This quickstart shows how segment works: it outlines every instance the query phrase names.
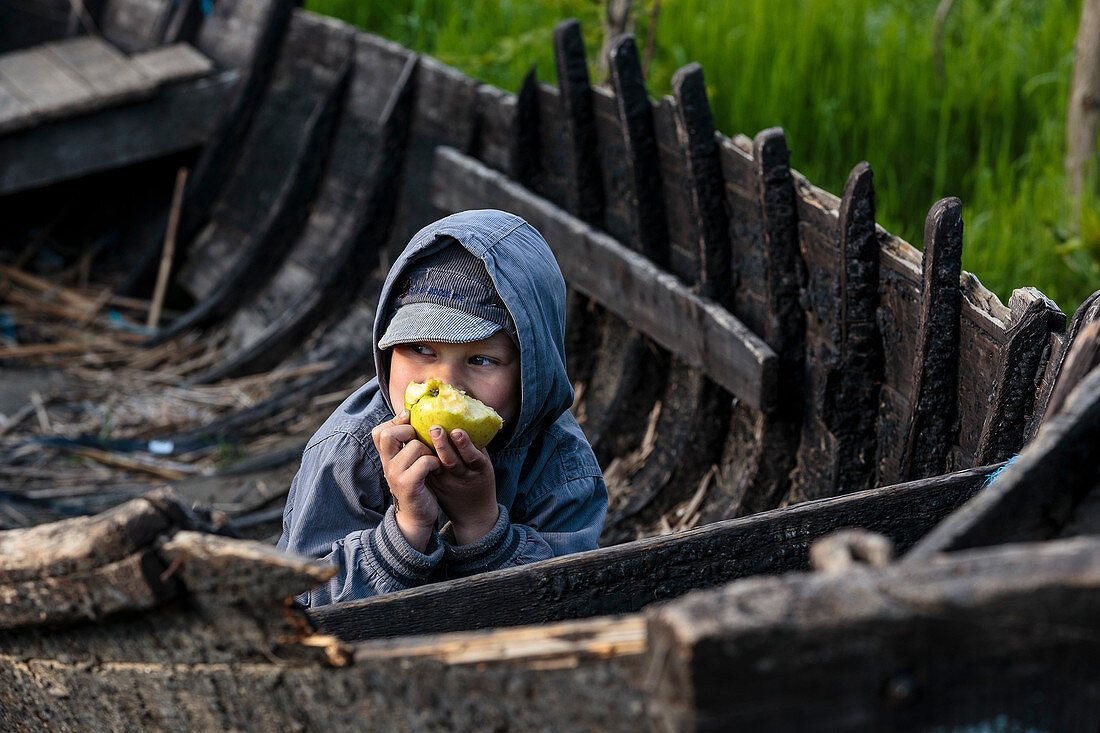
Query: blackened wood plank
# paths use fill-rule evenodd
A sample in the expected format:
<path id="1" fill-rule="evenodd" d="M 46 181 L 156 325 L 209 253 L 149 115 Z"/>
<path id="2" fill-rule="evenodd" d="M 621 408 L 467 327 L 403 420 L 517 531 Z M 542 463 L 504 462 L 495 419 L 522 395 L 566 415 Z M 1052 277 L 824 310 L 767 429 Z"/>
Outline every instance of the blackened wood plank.
<path id="1" fill-rule="evenodd" d="M 1094 369 L 1073 391 L 1060 412 L 1043 424 L 1035 438 L 999 476 L 977 496 L 940 525 L 905 558 L 906 562 L 922 562 L 935 553 L 1008 542 L 1041 540 L 1053 537 L 1072 520 L 1076 507 L 1100 482 L 1100 464 L 1096 460 L 1096 446 L 1100 444 L 1100 370 Z"/>
<path id="2" fill-rule="evenodd" d="M 729 221 L 724 198 L 722 171 L 713 117 L 709 103 L 702 67 L 697 62 L 679 69 L 672 78 L 672 91 L 676 101 L 677 125 L 681 146 L 684 151 L 688 177 L 691 182 L 690 191 L 699 225 L 699 248 L 701 264 L 699 271 L 699 293 L 724 304 L 728 300 L 731 288 Z"/>
<path id="3" fill-rule="evenodd" d="M 150 99 L 122 107 L 107 108 L 85 116 L 43 124 L 31 129 L 0 137 L 0 195 L 37 187 L 198 147 L 210 139 L 218 115 L 239 77 L 236 71 L 226 71 L 214 76 L 166 88 Z"/>
<path id="4" fill-rule="evenodd" d="M 569 191 L 569 200 L 563 208 L 589 224 L 595 224 L 602 220 L 604 197 L 597 144 L 596 124 L 584 45 L 579 22 L 574 19 L 559 22 L 554 31 L 555 68 L 557 72 L 561 111 L 568 142 L 568 158 L 572 184 Z"/>
<path id="5" fill-rule="evenodd" d="M 783 573 L 808 567 L 808 546 L 816 539 L 841 527 L 861 527 L 889 536 L 899 548 L 906 548 L 973 493 L 995 467 L 985 467 L 915 482 L 837 497 L 708 525 L 696 529 L 386 595 L 372 600 L 345 603 L 313 610 L 309 614 L 323 630 L 349 641 L 385 636 L 523 624 L 635 611 L 649 603 L 750 575 Z"/>
<path id="6" fill-rule="evenodd" d="M 204 75 L 210 73 L 214 67 L 213 62 L 187 43 L 177 43 L 137 54 L 131 57 L 132 62 L 144 76 L 159 84 L 171 83 Z"/>
<path id="7" fill-rule="evenodd" d="M 181 277 L 202 299 L 147 343 L 151 346 L 188 330 L 203 327 L 232 313 L 273 276 L 304 223 L 324 167 L 331 144 L 331 133 L 343 101 L 351 71 L 351 35 L 346 32 L 329 34 L 323 26 L 301 32 L 300 43 L 325 43 L 331 50 L 309 61 L 307 51 L 296 51 L 289 42 L 283 52 L 291 55 L 257 116 L 258 124 L 254 135 L 249 135 L 239 171 L 235 172 L 201 241 L 208 246 L 195 251 Z M 243 247 L 218 257 L 217 244 L 242 237 Z M 279 162 L 286 168 L 266 167 L 259 161 L 270 164 L 277 147 L 284 146 Z M 204 291 L 196 285 L 208 278 L 213 284 Z M 310 89 L 309 96 L 299 92 L 303 85 Z"/>
<path id="8" fill-rule="evenodd" d="M 1057 415 L 1063 407 L 1068 396 L 1081 380 L 1100 364 L 1100 323 L 1094 321 L 1087 324 L 1074 336 L 1069 354 L 1062 367 L 1050 401 L 1049 413 L 1044 420 Z"/>
<path id="9" fill-rule="evenodd" d="M 541 232 L 553 248 L 567 281 L 622 317 L 694 367 L 704 370 L 710 377 L 749 404 L 767 410 L 774 404 L 775 352 L 724 309 L 712 301 L 702 298 L 641 256 L 500 175 L 453 150 L 441 149 L 437 154 L 432 195 L 438 206 L 452 212 L 494 204 L 522 216 Z"/>
<path id="10" fill-rule="evenodd" d="M 614 40 L 609 51 L 609 63 L 612 83 L 627 156 L 635 240 L 633 244 L 638 251 L 659 267 L 668 261 L 668 237 L 657 147 L 652 118 L 652 106 L 648 96 L 639 56 L 633 36 L 623 35 Z"/>
<path id="11" fill-rule="evenodd" d="M 863 161 L 853 169 L 846 184 L 840 211 L 840 332 L 838 365 L 833 377 L 831 410 L 826 421 L 837 441 L 837 488 L 840 493 L 870 488 L 874 482 L 876 462 L 878 391 L 883 378 L 882 347 L 876 320 L 879 300 L 879 246 L 875 223 L 875 200 L 870 166 Z"/>
<path id="12" fill-rule="evenodd" d="M 1095 683 L 1100 674 L 1100 614 L 1100 542 L 1092 538 L 965 552 L 925 564 L 752 579 L 676 601 L 650 615 L 647 661 L 652 688 L 650 709 L 661 730 L 867 731 L 991 730 L 995 729 L 1093 731 L 1100 725 L 1100 696 Z"/>
<path id="13" fill-rule="evenodd" d="M 127 53 L 132 53 L 152 48 L 160 44 L 170 20 L 174 3 L 170 0 L 101 0 L 102 9 L 99 20 L 99 29 L 109 41 Z"/>
<path id="14" fill-rule="evenodd" d="M 204 17 L 203 0 L 181 0 L 174 4 L 174 10 L 165 29 L 163 43 L 167 45 L 179 43 L 194 43 L 196 39 Z"/>
<path id="15" fill-rule="evenodd" d="M 541 140 L 539 134 L 538 80 L 534 65 L 525 76 L 517 95 L 515 107 L 514 139 L 510 157 L 512 173 L 515 180 L 526 187 L 536 190 L 538 178 L 542 175 L 541 166 Z"/>
<path id="16" fill-rule="evenodd" d="M 330 167 L 316 206 L 296 247 L 320 250 L 329 246 L 331 255 L 314 264 L 311 281 L 304 291 L 293 286 L 259 296 L 276 315 L 240 349 L 196 379 L 201 384 L 272 368 L 294 350 L 324 318 L 336 318 L 350 305 L 368 274 L 374 269 L 394 218 L 415 101 L 416 71 L 419 59 L 411 55 L 397 80 L 380 120 L 381 130 L 372 142 L 369 167 L 356 185 L 350 178 L 354 172 L 337 164 Z M 357 117 L 363 110 L 345 109 L 336 137 L 334 154 L 351 152 L 339 145 L 365 145 L 362 136 L 363 120 Z M 338 195 L 346 186 L 354 189 L 351 199 Z M 277 290 L 281 282 L 277 276 L 270 289 Z M 336 239 L 336 247 L 332 246 L 328 239 Z"/>
<path id="17" fill-rule="evenodd" d="M 1036 394 L 1044 353 L 1049 348 L 1051 332 L 1064 330 L 1065 316 L 1053 302 L 1033 290 L 1028 299 L 1020 290 L 1011 302 L 1014 320 L 1006 332 L 1007 342 L 1002 348 L 1001 357 L 991 403 L 983 428 L 976 457 L 978 463 L 982 464 L 1006 460 L 1023 446 L 1025 428 L 1035 406 Z"/>
<path id="18" fill-rule="evenodd" d="M 29 126 L 34 122 L 35 117 L 23 96 L 10 87 L 0 77 L 0 135 L 17 129 Z"/>
<path id="19" fill-rule="evenodd" d="M 957 198 L 947 198 L 936 203 L 927 217 L 924 236 L 923 279 L 917 353 L 914 365 L 914 378 L 909 401 L 911 411 L 902 466 L 902 478 L 917 478 L 942 472 L 949 448 L 954 444 L 957 427 L 957 405 L 962 235 L 962 204 Z"/>

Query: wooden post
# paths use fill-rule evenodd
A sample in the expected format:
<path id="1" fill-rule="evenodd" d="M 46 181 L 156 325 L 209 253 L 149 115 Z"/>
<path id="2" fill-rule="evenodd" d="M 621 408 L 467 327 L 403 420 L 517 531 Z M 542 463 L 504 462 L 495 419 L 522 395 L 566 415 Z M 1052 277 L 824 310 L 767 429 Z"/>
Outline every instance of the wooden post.
<path id="1" fill-rule="evenodd" d="M 516 101 L 514 138 L 511 159 L 512 173 L 516 181 L 529 188 L 535 189 L 537 180 L 541 173 L 541 143 L 539 134 L 538 81 L 535 67 L 533 64 L 522 82 Z"/>
<path id="2" fill-rule="evenodd" d="M 652 106 L 647 92 L 635 41 L 632 35 L 621 35 L 613 41 L 609 55 L 611 78 L 626 150 L 631 194 L 632 221 L 634 232 L 633 240 L 639 251 L 659 267 L 665 266 L 668 259 L 668 240 L 664 201 L 661 188 L 660 169 L 652 116 Z"/>
<path id="3" fill-rule="evenodd" d="M 851 172 L 845 187 L 840 210 L 839 276 L 840 280 L 840 336 L 837 370 L 833 373 L 830 409 L 826 421 L 837 442 L 837 488 L 840 493 L 871 488 L 875 478 L 877 441 L 876 426 L 879 387 L 883 378 L 882 346 L 876 319 L 879 297 L 879 247 L 875 221 L 875 202 L 871 167 L 862 161 Z"/>
<path id="4" fill-rule="evenodd" d="M 676 102 L 677 129 L 680 145 L 684 152 L 688 178 L 691 182 L 691 194 L 699 227 L 699 260 L 698 285 L 700 293 L 723 304 L 728 303 L 731 287 L 729 221 L 723 193 L 723 181 L 713 117 L 707 96 L 703 70 L 697 62 L 677 70 L 672 79 L 672 89 Z"/>
<path id="5" fill-rule="evenodd" d="M 558 23 L 554 31 L 554 49 L 561 108 L 568 140 L 569 166 L 572 172 L 567 210 L 588 224 L 598 224 L 602 221 L 604 196 L 602 187 L 595 121 L 588 70 L 580 24 L 575 18 Z"/>
<path id="6" fill-rule="evenodd" d="M 933 475 L 943 471 L 948 451 L 955 441 L 957 429 L 957 398 L 961 291 L 960 287 L 962 236 L 961 201 L 952 197 L 936 202 L 927 217 L 924 236 L 923 277 L 917 352 L 915 357 L 913 382 L 909 400 L 910 414 L 901 472 L 903 480 Z"/>
<path id="7" fill-rule="evenodd" d="M 983 426 L 976 458 L 977 463 L 982 464 L 1006 460 L 1022 448 L 1027 421 L 1035 406 L 1036 396 L 1036 384 L 1045 351 L 1049 348 L 1051 332 L 1064 329 L 1065 317 L 1054 303 L 1036 292 L 1037 298 L 1022 311 L 1018 301 L 1012 302 L 1014 322 L 1007 332 L 1008 340 L 1002 348 L 1002 362 L 998 370 L 991 406 Z"/>

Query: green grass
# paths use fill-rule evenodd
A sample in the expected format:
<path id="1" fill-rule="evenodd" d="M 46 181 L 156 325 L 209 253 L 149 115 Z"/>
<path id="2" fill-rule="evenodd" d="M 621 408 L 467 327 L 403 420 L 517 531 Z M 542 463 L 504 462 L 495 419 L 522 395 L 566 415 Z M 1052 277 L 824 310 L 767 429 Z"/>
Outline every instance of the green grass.
<path id="1" fill-rule="evenodd" d="M 839 194 L 853 165 L 867 159 L 875 173 L 879 223 L 920 247 L 925 213 L 937 199 L 954 194 L 964 200 L 964 265 L 1005 301 L 1015 286 L 1035 285 L 1068 312 L 1100 285 L 1100 225 L 1095 198 L 1083 204 L 1079 216 L 1064 194 L 1064 119 L 1081 0 L 956 0 L 943 30 L 944 75 L 936 73 L 933 49 L 933 0 L 663 0 L 657 26 L 656 55 L 648 77 L 652 94 L 666 94 L 674 70 L 693 60 L 703 65 L 718 128 L 728 134 L 749 134 L 776 125 L 786 128 L 793 164 L 819 186 Z M 385 9 L 355 0 L 308 0 L 307 8 L 337 16 L 446 62 L 479 79 L 513 91 L 533 62 L 541 79 L 553 83 L 552 30 L 555 23 L 570 16 L 581 19 L 592 61 L 600 44 L 599 6 L 590 0 L 507 1 L 399 0 Z M 647 42 L 649 2 L 637 2 L 639 44 Z"/>

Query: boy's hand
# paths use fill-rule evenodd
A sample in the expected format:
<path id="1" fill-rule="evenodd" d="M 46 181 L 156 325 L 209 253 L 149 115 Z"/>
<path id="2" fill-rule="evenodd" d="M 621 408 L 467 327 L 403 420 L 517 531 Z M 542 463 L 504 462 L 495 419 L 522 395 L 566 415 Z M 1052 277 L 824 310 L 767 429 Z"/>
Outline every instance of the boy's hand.
<path id="1" fill-rule="evenodd" d="M 441 466 L 440 461 L 425 444 L 418 440 L 410 423 L 407 409 L 392 420 L 380 424 L 372 430 L 371 435 L 380 456 L 385 477 L 393 499 L 397 524 L 403 535 L 412 547 L 421 552 L 426 549 L 439 514 L 440 504 L 426 482 L 429 475 Z"/>
<path id="2" fill-rule="evenodd" d="M 429 431 L 441 466 L 427 477 L 427 483 L 451 522 L 457 544 L 462 545 L 476 541 L 489 532 L 497 521 L 499 513 L 496 497 L 495 473 L 487 451 L 476 449 L 465 430 L 454 429 L 449 436 L 440 426 L 432 426 Z"/>

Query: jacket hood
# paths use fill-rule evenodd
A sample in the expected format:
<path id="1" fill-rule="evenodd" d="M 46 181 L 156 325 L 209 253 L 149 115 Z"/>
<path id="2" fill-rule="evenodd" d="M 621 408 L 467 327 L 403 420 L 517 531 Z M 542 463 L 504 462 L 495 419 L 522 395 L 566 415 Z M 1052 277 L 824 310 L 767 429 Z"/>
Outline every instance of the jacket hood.
<path id="1" fill-rule="evenodd" d="M 373 337 L 376 372 L 383 397 L 394 412 L 388 393 L 388 361 L 378 346 L 391 315 L 395 285 L 410 265 L 452 243 L 452 238 L 481 260 L 515 323 L 519 345 L 521 369 L 521 404 L 513 425 L 505 425 L 507 444 L 493 447 L 494 452 L 509 447 L 529 444 L 536 433 L 546 428 L 561 416 L 572 404 L 574 396 L 566 371 L 564 340 L 566 288 L 559 266 L 545 239 L 520 217 L 499 210 L 470 210 L 451 215 L 425 227 L 414 236 L 390 269 L 382 290 L 375 320 Z"/>

